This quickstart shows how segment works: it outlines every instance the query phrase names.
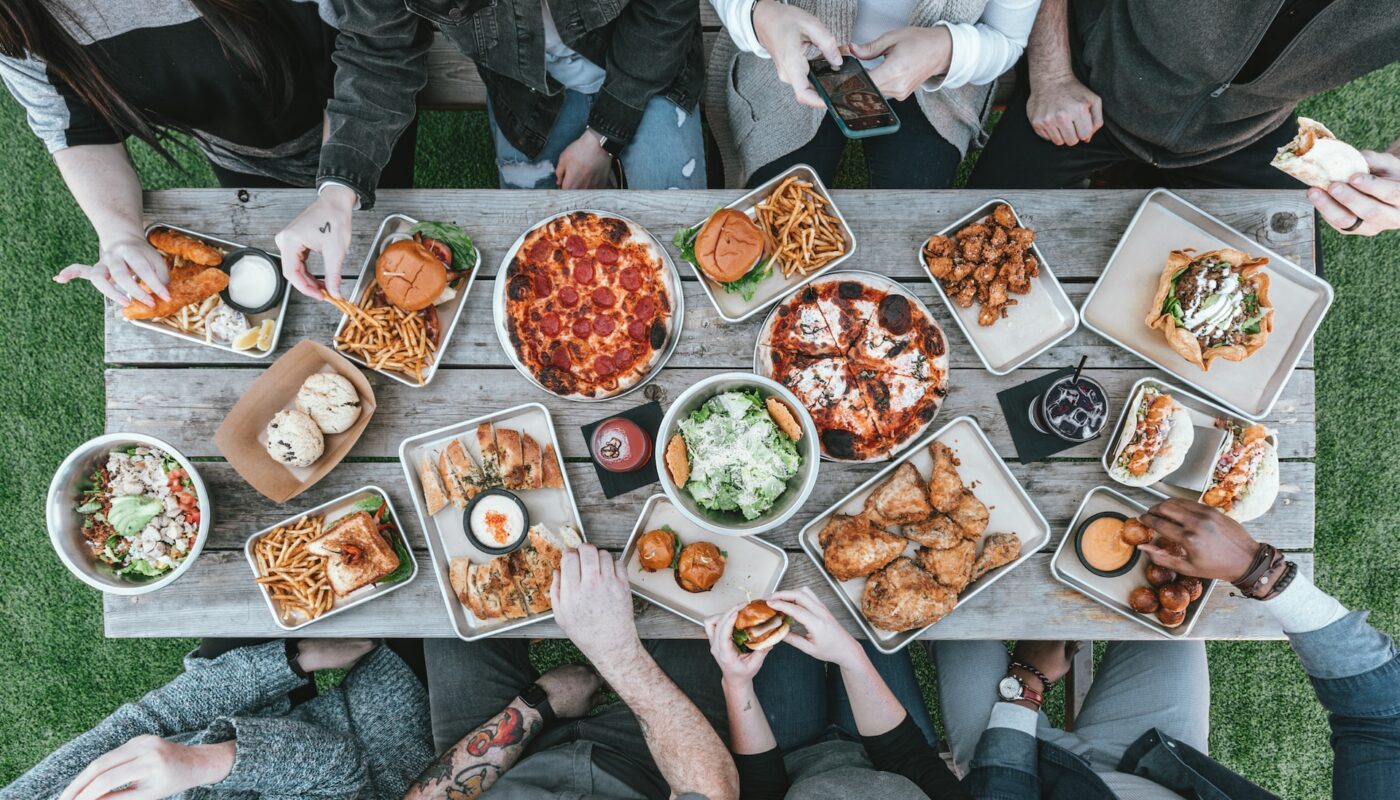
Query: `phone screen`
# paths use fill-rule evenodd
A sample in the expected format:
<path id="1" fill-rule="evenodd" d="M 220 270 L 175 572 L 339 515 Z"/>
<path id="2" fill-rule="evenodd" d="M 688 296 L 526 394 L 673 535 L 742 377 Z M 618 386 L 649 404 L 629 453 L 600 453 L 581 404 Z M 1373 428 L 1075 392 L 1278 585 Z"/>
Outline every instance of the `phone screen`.
<path id="1" fill-rule="evenodd" d="M 849 57 L 842 60 L 840 68 L 834 68 L 824 59 L 815 59 L 809 62 L 812 77 L 818 82 L 828 103 L 832 109 L 851 130 L 868 130 L 896 125 L 898 120 L 858 59 Z"/>

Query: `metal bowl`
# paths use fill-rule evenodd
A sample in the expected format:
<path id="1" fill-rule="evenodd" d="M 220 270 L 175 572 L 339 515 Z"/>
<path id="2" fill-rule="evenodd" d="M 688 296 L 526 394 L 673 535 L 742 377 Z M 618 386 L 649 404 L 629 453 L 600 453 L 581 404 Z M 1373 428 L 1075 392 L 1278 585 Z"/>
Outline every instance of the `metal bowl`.
<path id="1" fill-rule="evenodd" d="M 194 465 L 171 445 L 153 437 L 132 433 L 116 433 L 100 436 L 85 442 L 63 460 L 51 481 L 46 502 L 46 519 L 50 540 L 61 561 L 81 581 L 106 593 L 120 595 L 138 595 L 154 591 L 174 581 L 190 568 L 201 552 L 207 540 L 212 517 L 209 492 Z M 99 562 L 91 555 L 82 531 L 83 518 L 74 508 L 90 475 L 103 465 L 112 450 L 132 446 L 142 446 L 160 450 L 171 455 L 188 474 L 198 498 L 200 522 L 194 546 L 175 569 L 156 579 L 138 580 L 116 575 L 111 566 Z"/>
<path id="2" fill-rule="evenodd" d="M 658 472 L 664 493 L 686 518 L 708 531 L 731 536 L 746 536 L 774 529 L 790 519 L 808 500 L 816 484 L 820 459 L 817 429 L 809 413 L 787 388 L 768 378 L 745 372 L 731 372 L 711 376 L 695 383 L 672 403 L 663 417 L 655 447 L 658 459 Z M 758 388 L 765 397 L 775 395 L 791 409 L 803 428 L 803 436 L 798 445 L 802 458 L 797 474 L 789 480 L 787 489 L 767 512 L 752 520 L 746 520 L 740 512 L 717 512 L 701 508 L 688 492 L 675 484 L 664 464 L 665 445 L 677 433 L 679 422 L 711 398 L 724 392 Z"/>

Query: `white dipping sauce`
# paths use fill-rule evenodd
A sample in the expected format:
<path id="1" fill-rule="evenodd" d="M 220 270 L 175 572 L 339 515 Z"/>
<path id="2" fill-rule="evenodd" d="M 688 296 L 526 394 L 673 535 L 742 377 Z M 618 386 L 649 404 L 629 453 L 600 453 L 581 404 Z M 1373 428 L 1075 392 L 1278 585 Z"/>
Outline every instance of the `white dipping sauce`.
<path id="1" fill-rule="evenodd" d="M 268 259 L 254 253 L 242 257 L 230 267 L 228 292 L 230 298 L 234 304 L 247 308 L 260 308 L 272 300 L 277 290 L 276 266 Z"/>
<path id="2" fill-rule="evenodd" d="M 482 497 L 473 507 L 469 524 L 474 535 L 485 544 L 492 547 L 507 547 L 516 543 L 525 533 L 525 520 L 520 508 L 512 499 L 501 495 L 488 495 Z"/>

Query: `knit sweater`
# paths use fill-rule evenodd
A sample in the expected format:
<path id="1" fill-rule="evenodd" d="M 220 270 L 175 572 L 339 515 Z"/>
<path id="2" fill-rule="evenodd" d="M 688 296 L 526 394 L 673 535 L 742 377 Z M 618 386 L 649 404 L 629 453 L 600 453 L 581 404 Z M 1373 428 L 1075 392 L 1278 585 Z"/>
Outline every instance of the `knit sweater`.
<path id="1" fill-rule="evenodd" d="M 233 769 L 222 782 L 176 795 L 182 800 L 303 800 L 311 798 L 353 798 L 357 800 L 398 800 L 433 757 L 426 692 L 407 666 L 386 647 L 375 649 L 350 670 L 341 686 L 291 709 L 287 694 L 305 682 L 289 668 L 282 641 L 234 649 L 210 661 L 191 654 L 185 658 L 186 671 L 139 700 L 122 706 L 94 728 L 67 743 L 0 792 L 0 800 L 45 800 L 58 797 L 71 780 L 93 760 L 139 735 L 156 735 L 187 746 L 235 741 L 236 753 Z"/>
<path id="2" fill-rule="evenodd" d="M 791 88 L 780 80 L 772 61 L 741 51 L 728 35 L 716 41 L 710 60 L 704 107 L 724 161 L 726 185 L 741 186 L 752 172 L 808 142 L 814 137 L 826 112 L 798 104 Z M 965 154 L 972 141 L 980 139 L 995 84 L 963 86 L 948 90 L 915 93 L 920 107 L 938 133 Z M 981 16 L 988 0 L 917 0 L 909 24 L 927 28 L 940 21 L 974 24 Z M 849 42 L 855 22 L 858 0 L 790 0 L 790 4 L 811 12 L 828 27 L 838 42 Z M 807 57 L 820 55 L 813 48 Z"/>

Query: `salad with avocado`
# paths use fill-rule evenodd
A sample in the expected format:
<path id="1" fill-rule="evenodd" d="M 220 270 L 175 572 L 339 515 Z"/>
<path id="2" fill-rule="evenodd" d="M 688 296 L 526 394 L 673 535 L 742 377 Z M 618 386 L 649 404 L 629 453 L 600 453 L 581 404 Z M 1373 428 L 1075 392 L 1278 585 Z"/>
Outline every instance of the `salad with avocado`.
<path id="1" fill-rule="evenodd" d="M 1239 267 L 1213 254 L 1206 254 L 1179 270 L 1172 278 L 1172 289 L 1164 300 L 1161 313 L 1171 316 L 1179 327 L 1187 329 L 1207 348 L 1239 344 L 1245 337 L 1259 334 L 1269 309 L 1262 307 L 1255 285 L 1241 275 Z"/>
<path id="2" fill-rule="evenodd" d="M 714 511 L 738 511 L 748 520 L 757 518 L 769 510 L 786 489 L 788 481 L 796 475 L 802 460 L 795 441 L 782 432 L 767 411 L 763 397 L 756 391 L 728 391 L 711 398 L 679 424 L 679 431 L 686 444 L 690 466 L 690 476 L 684 487 L 700 507 Z"/>
<path id="3" fill-rule="evenodd" d="M 110 452 L 105 466 L 93 471 L 88 488 L 82 492 L 75 509 L 83 518 L 83 534 L 95 559 L 114 568 L 115 574 L 139 580 L 158 577 L 180 565 L 193 547 L 200 528 L 199 500 L 189 475 L 171 455 L 160 450 L 140 445 Z"/>

